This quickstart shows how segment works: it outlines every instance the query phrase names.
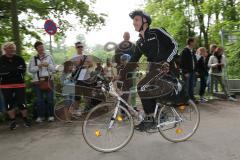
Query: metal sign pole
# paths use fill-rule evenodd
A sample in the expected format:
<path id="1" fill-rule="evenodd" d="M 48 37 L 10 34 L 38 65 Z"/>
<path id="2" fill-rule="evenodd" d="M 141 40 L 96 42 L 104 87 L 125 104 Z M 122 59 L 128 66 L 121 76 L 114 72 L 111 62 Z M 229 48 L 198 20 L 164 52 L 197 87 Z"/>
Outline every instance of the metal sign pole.
<path id="1" fill-rule="evenodd" d="M 226 64 L 224 72 L 224 79 L 226 83 L 226 89 L 229 93 L 230 89 L 229 84 L 228 69 L 228 65 L 227 56 L 225 53 Z M 221 45 L 224 49 L 224 31 L 222 28 L 220 32 L 221 40 Z"/>
<path id="2" fill-rule="evenodd" d="M 53 55 L 52 52 L 52 39 L 50 34 L 50 54 Z"/>

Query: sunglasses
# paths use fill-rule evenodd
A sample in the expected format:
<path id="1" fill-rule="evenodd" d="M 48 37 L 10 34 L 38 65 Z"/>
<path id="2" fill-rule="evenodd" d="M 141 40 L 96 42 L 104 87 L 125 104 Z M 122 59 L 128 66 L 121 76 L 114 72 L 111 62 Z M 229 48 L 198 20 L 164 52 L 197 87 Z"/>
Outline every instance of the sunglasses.
<path id="1" fill-rule="evenodd" d="M 83 48 L 83 46 L 76 46 L 76 48 Z"/>

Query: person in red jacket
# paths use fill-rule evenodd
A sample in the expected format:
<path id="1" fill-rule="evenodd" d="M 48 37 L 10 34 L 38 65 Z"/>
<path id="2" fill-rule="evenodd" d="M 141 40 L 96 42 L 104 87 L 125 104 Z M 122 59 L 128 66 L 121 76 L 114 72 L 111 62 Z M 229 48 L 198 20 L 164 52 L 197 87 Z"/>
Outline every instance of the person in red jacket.
<path id="1" fill-rule="evenodd" d="M 13 130 L 17 128 L 17 124 L 15 120 L 16 114 L 15 110 L 15 106 L 19 107 L 21 113 L 24 120 L 24 126 L 26 127 L 30 127 L 30 123 L 27 118 L 27 108 L 25 100 L 25 91 L 24 76 L 26 71 L 26 67 L 24 59 L 16 54 L 16 47 L 14 43 L 12 42 L 8 42 L 4 44 L 2 48 L 3 54 L 0 58 L 0 88 L 2 92 L 3 96 L 4 104 L 5 108 L 10 119 L 11 120 L 10 129 Z"/>

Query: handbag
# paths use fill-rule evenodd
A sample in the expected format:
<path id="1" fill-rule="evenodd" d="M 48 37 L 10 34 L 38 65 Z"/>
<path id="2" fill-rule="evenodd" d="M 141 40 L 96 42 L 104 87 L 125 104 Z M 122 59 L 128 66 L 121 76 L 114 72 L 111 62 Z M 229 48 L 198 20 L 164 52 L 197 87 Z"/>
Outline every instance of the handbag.
<path id="1" fill-rule="evenodd" d="M 52 86 L 51 83 L 52 85 L 51 81 L 51 77 L 49 76 L 40 77 L 39 71 L 37 71 L 37 76 L 39 81 L 36 83 L 35 84 L 39 86 L 40 90 L 44 91 L 48 91 L 51 90 Z M 37 66 L 37 58 L 36 56 L 34 57 L 35 61 L 35 65 Z"/>
<path id="2" fill-rule="evenodd" d="M 39 77 L 39 87 L 41 90 L 48 91 L 51 89 L 51 84 L 50 86 L 51 82 L 50 84 L 50 79 L 47 75 L 46 77 Z"/>

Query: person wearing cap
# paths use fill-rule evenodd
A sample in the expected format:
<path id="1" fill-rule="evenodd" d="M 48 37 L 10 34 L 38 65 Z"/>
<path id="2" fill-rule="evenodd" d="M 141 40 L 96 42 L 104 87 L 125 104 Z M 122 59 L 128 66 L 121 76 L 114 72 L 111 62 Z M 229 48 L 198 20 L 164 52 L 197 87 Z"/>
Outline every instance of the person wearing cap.
<path id="1" fill-rule="evenodd" d="M 148 81 L 159 73 L 159 67 L 165 68 L 166 74 L 170 69 L 170 71 L 174 69 L 174 65 L 172 61 L 177 54 L 178 50 L 178 45 L 171 35 L 163 28 L 150 28 L 151 23 L 152 21 L 150 16 L 146 13 L 140 10 L 135 10 L 129 14 L 130 18 L 133 20 L 133 24 L 135 31 L 139 32 L 139 37 L 140 37 L 136 43 L 136 48 L 129 62 L 124 69 L 126 73 L 133 71 L 137 67 L 134 63 L 138 62 L 143 55 L 147 56 L 147 61 L 149 64 L 148 71 L 146 75 L 138 84 L 138 88 L 140 92 Z M 156 105 L 156 101 L 157 97 L 152 96 L 146 97 L 142 97 L 139 93 L 143 107 L 145 113 L 147 117 L 151 116 L 154 111 Z M 145 119 L 138 125 L 134 128 L 140 131 L 144 131 L 146 128 L 151 127 L 152 123 L 147 123 Z M 122 79 L 126 79 L 126 76 L 123 76 Z M 162 63 L 159 65 L 160 61 Z"/>

